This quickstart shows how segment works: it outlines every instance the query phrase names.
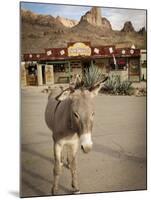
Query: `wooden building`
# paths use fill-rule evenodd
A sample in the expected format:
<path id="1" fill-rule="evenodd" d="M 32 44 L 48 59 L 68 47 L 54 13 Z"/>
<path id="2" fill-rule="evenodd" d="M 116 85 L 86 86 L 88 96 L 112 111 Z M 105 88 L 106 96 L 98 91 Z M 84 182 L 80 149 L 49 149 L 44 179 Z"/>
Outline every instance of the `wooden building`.
<path id="1" fill-rule="evenodd" d="M 115 48 L 115 46 L 94 46 L 96 47 L 91 46 L 90 42 L 76 42 L 74 43 L 69 43 L 66 48 L 53 48 L 45 49 L 44 53 L 32 53 L 22 55 L 21 70 L 21 82 L 23 86 L 34 85 L 48 85 L 56 83 L 65 83 L 69 82 L 74 75 L 82 73 L 84 69 L 90 66 L 96 65 L 105 73 L 115 73 L 120 75 L 122 79 L 125 79 L 136 82 L 135 81 L 139 82 L 141 78 L 140 61 L 140 49 L 128 48 Z"/>

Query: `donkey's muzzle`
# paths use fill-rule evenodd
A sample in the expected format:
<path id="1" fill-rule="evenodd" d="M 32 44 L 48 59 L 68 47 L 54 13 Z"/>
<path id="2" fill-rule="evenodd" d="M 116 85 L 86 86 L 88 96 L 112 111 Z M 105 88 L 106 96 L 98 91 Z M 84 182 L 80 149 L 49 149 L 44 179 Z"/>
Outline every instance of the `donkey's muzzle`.
<path id="1" fill-rule="evenodd" d="M 81 148 L 84 153 L 89 153 L 91 151 L 92 147 L 92 145 L 87 146 L 89 145 L 85 146 L 82 146 L 81 144 Z"/>
<path id="2" fill-rule="evenodd" d="M 92 144 L 91 135 L 90 133 L 84 133 L 86 134 L 82 134 L 80 137 L 81 145 L 81 149 L 82 149 L 84 153 L 88 153 L 92 148 L 93 142 Z"/>

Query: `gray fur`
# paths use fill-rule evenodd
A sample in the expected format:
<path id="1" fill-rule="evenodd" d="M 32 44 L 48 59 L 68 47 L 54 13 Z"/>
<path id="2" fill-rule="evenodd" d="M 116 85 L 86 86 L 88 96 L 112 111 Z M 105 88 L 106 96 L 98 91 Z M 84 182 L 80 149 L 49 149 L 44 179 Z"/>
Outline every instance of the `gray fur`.
<path id="1" fill-rule="evenodd" d="M 52 194 L 56 194 L 58 190 L 58 186 L 59 178 L 61 171 L 62 163 L 62 159 L 61 161 L 63 147 L 66 145 L 68 146 L 69 152 L 71 156 L 69 160 L 68 158 L 71 171 L 72 179 L 72 186 L 75 193 L 79 193 L 79 189 L 77 180 L 76 159 L 76 155 L 78 148 L 79 142 L 79 138 L 81 141 L 81 145 L 83 152 L 87 153 L 91 150 L 92 146 L 91 136 L 92 132 L 94 112 L 93 97 L 97 95 L 101 85 L 97 84 L 94 88 L 91 88 L 91 90 L 81 89 L 74 90 L 69 88 L 63 91 L 60 89 L 52 91 L 48 98 L 48 101 L 45 113 L 45 120 L 48 127 L 52 130 L 54 143 L 54 156 L 55 160 L 54 171 L 54 180 L 52 190 Z"/>

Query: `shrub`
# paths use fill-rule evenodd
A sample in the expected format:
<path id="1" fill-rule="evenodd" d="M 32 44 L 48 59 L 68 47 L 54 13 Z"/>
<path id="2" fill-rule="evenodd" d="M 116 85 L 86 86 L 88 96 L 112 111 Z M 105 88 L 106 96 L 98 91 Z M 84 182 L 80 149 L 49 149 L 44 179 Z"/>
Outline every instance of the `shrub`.
<path id="1" fill-rule="evenodd" d="M 120 77 L 120 75 L 111 75 L 105 83 L 104 86 L 101 91 L 106 93 L 118 95 L 132 95 L 134 90 L 134 88 L 132 86 L 132 82 L 128 81 L 129 80 L 122 81 Z"/>
<path id="2" fill-rule="evenodd" d="M 103 75 L 100 69 L 95 65 L 91 66 L 90 67 L 85 69 L 83 74 L 82 77 L 83 86 L 87 88 L 88 88 L 94 85 L 103 79 Z"/>

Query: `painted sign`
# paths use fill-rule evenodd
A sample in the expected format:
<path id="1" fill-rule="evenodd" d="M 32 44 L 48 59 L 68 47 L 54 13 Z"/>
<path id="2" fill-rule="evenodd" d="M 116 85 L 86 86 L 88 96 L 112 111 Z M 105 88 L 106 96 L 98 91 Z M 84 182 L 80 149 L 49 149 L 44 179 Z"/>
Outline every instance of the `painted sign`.
<path id="1" fill-rule="evenodd" d="M 71 46 L 68 47 L 68 56 L 90 56 L 91 54 L 91 48 L 87 45 L 81 42 L 76 42 L 78 43 L 75 43 Z"/>
<path id="2" fill-rule="evenodd" d="M 45 72 L 46 76 L 45 75 L 46 79 L 46 83 L 47 85 L 55 83 L 54 82 L 54 76 L 53 69 L 53 65 L 46 65 L 46 74 Z"/>

